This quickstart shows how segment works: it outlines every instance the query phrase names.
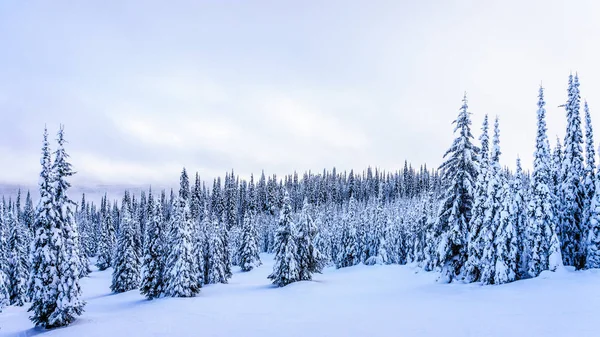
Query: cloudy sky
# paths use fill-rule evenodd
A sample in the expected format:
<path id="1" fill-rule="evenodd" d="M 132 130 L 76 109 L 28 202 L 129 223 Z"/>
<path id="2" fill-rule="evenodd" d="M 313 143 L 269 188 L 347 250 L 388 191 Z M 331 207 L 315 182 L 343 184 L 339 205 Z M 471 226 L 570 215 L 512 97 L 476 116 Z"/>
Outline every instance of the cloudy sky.
<path id="1" fill-rule="evenodd" d="M 65 125 L 69 151 L 78 174 L 73 181 L 77 186 L 175 184 L 183 166 L 207 179 L 233 168 L 243 176 L 262 170 L 279 174 L 321 168 L 362 169 L 370 165 L 388 169 L 399 169 L 406 158 L 414 164 L 438 165 L 452 138 L 450 121 L 456 116 L 464 90 L 468 93 L 477 138 L 483 113 L 501 117 L 503 164 L 513 167 L 518 154 L 530 168 L 534 142 L 537 89 L 541 82 L 546 87 L 550 138 L 564 135 L 564 110 L 557 107 L 566 100 L 566 86 L 569 72 L 580 73 L 582 97 L 588 99 L 600 141 L 600 24 L 597 1 L 183 1 L 0 1 L 0 183 L 30 186 L 37 183 L 41 137 L 45 123 L 54 135 L 60 122 Z"/>

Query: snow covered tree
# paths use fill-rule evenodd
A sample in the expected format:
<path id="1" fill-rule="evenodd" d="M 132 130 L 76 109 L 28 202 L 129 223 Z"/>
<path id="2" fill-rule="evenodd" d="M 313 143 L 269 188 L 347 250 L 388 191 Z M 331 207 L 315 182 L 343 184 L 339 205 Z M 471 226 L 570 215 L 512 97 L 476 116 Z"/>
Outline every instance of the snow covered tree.
<path id="1" fill-rule="evenodd" d="M 18 219 L 16 214 L 17 210 L 14 208 L 8 211 L 7 215 L 6 224 L 9 230 L 8 247 L 8 276 L 9 282 L 8 287 L 10 294 L 10 303 L 13 305 L 22 306 L 27 299 L 27 284 L 29 276 L 28 265 L 27 244 L 27 230 Z"/>
<path id="2" fill-rule="evenodd" d="M 62 246 L 59 250 L 58 259 L 58 269 L 59 279 L 57 303 L 57 309 L 49 319 L 57 326 L 64 326 L 70 324 L 78 316 L 82 314 L 85 303 L 81 298 L 81 289 L 79 283 L 79 278 L 87 274 L 89 270 L 89 262 L 86 256 L 80 250 L 81 245 L 78 230 L 73 211 L 76 205 L 68 196 L 67 191 L 71 185 L 67 180 L 74 173 L 68 160 L 69 156 L 65 150 L 64 128 L 61 126 L 58 133 L 57 144 L 53 166 L 55 209 L 54 211 L 62 231 Z"/>
<path id="3" fill-rule="evenodd" d="M 58 148 L 55 154 L 54 164 L 51 162 L 46 129 L 44 133 L 44 141 L 42 151 L 42 171 L 40 175 L 40 202 L 38 207 L 35 225 L 36 229 L 32 253 L 30 290 L 32 305 L 29 310 L 33 312 L 31 319 L 36 326 L 51 328 L 69 325 L 76 317 L 82 313 L 85 302 L 80 299 L 80 292 L 79 281 L 81 260 L 79 256 L 77 228 L 75 224 L 71 207 L 74 203 L 68 198 L 67 191 L 70 186 L 66 179 L 73 174 L 64 145 L 64 133 L 61 126 L 58 135 Z"/>
<path id="4" fill-rule="evenodd" d="M 487 208 L 488 184 L 488 170 L 490 169 L 489 160 L 489 146 L 488 123 L 488 117 L 486 113 L 483 123 L 481 135 L 479 139 L 481 144 L 478 172 L 474 192 L 474 201 L 472 211 L 472 215 L 469 227 L 468 243 L 467 247 L 468 257 L 465 274 L 465 279 L 470 282 L 475 282 L 480 280 L 480 267 L 484 246 L 480 231 L 483 226 Z"/>
<path id="5" fill-rule="evenodd" d="M 240 258 L 239 264 L 242 271 L 249 271 L 256 267 L 260 266 L 262 263 L 259 256 L 258 245 L 258 235 L 256 227 L 256 216 L 252 210 L 245 212 L 243 220 L 242 233 L 242 239 L 238 254 Z"/>
<path id="6" fill-rule="evenodd" d="M 386 248 L 386 218 L 384 214 L 384 206 L 383 195 L 380 188 L 380 191 L 378 197 L 375 201 L 375 206 L 372 214 L 372 218 L 371 222 L 373 227 L 368 243 L 369 257 L 365 262 L 366 265 L 387 264 L 389 260 L 388 254 Z"/>
<path id="7" fill-rule="evenodd" d="M 8 280 L 6 276 L 2 270 L 0 268 L 0 314 L 2 311 L 2 309 L 10 304 L 10 300 L 9 297 L 10 297 L 8 288 L 7 283 L 8 285 Z"/>
<path id="8" fill-rule="evenodd" d="M 466 94 L 458 116 L 454 122 L 455 126 L 454 132 L 458 134 L 452 145 L 443 157 L 447 159 L 440 167 L 442 178 L 446 185 L 446 189 L 444 193 L 444 200 L 438 212 L 437 231 L 442 235 L 438 252 L 441 265 L 441 272 L 440 281 L 449 282 L 461 276 L 467 259 L 467 241 L 468 225 L 471 219 L 471 211 L 474 199 L 473 194 L 473 189 L 477 173 L 477 156 L 478 148 L 472 144 L 472 136 L 470 128 L 471 123 L 468 110 Z"/>
<path id="9" fill-rule="evenodd" d="M 104 270 L 111 266 L 113 261 L 113 252 L 115 247 L 116 237 L 113 219 L 108 202 L 106 193 L 101 203 L 100 218 L 100 229 L 98 247 L 98 254 L 96 262 L 96 265 L 100 271 Z"/>
<path id="10" fill-rule="evenodd" d="M 342 268 L 352 266 L 360 263 L 360 259 L 357 246 L 357 229 L 358 215 L 355 197 L 351 196 L 348 205 L 347 213 L 344 216 L 343 224 L 341 230 L 341 234 L 336 261 L 336 268 Z"/>
<path id="11" fill-rule="evenodd" d="M 223 232 L 226 231 L 225 224 L 224 222 L 220 222 L 215 218 L 213 218 L 212 225 L 212 229 L 210 234 L 209 247 L 209 257 L 207 265 L 208 272 L 207 283 L 211 284 L 220 283 L 227 283 L 229 278 L 227 274 L 226 259 L 227 247 L 223 239 Z"/>
<path id="12" fill-rule="evenodd" d="M 567 126 L 564 144 L 564 156 L 562 164 L 561 207 L 561 222 L 562 254 L 563 260 L 566 265 L 572 265 L 579 269 L 583 268 L 585 260 L 583 241 L 583 237 L 582 219 L 584 192 L 582 184 L 583 174 L 583 155 L 582 151 L 583 137 L 581 128 L 579 83 L 578 76 L 573 77 L 571 74 L 569 78 L 568 100 L 565 106 L 567 114 Z"/>
<path id="13" fill-rule="evenodd" d="M 280 216 L 275 241 L 275 262 L 273 267 L 273 271 L 268 277 L 277 286 L 282 287 L 299 280 L 300 274 L 298 256 L 298 250 L 295 237 L 295 224 L 294 224 L 290 198 L 287 189 L 284 194 L 283 204 L 280 212 Z"/>
<path id="14" fill-rule="evenodd" d="M 163 275 L 165 259 L 162 243 L 163 229 L 163 213 L 160 201 L 154 202 L 150 191 L 148 201 L 148 212 L 149 220 L 145 228 L 144 251 L 142 263 L 142 270 L 140 292 L 148 299 L 153 299 L 161 296 L 164 290 L 164 282 Z"/>
<path id="15" fill-rule="evenodd" d="M 57 262 L 57 245 L 60 238 L 60 232 L 56 226 L 54 218 L 54 199 L 52 165 L 47 130 L 45 128 L 43 142 L 41 164 L 42 168 L 39 183 L 40 199 L 37 207 L 34 227 L 35 231 L 31 260 L 30 293 L 32 303 L 29 309 L 32 313 L 31 320 L 36 326 L 47 327 L 53 326 L 49 318 L 56 309 L 57 289 L 56 279 L 58 279 Z"/>
<path id="16" fill-rule="evenodd" d="M 588 253 L 587 247 L 589 236 L 589 231 L 591 227 L 591 216 L 592 212 L 591 208 L 591 204 L 594 198 L 596 188 L 595 165 L 595 153 L 593 135 L 593 130 L 591 122 L 591 118 L 587 101 L 585 101 L 584 106 L 585 126 L 586 164 L 584 170 L 583 187 L 584 193 L 583 202 L 582 235 L 584 241 L 582 244 L 585 250 L 586 257 Z"/>
<path id="17" fill-rule="evenodd" d="M 496 118 L 494 126 L 493 146 L 490 156 L 489 168 L 487 172 L 487 196 L 484 207 L 485 211 L 479 239 L 480 245 L 483 248 L 481 258 L 479 259 L 480 281 L 486 284 L 495 284 L 494 280 L 496 263 L 496 254 L 495 235 L 500 227 L 501 217 L 501 197 L 503 185 L 501 167 L 499 161 L 500 154 L 499 137 L 499 125 L 498 118 Z M 505 197 L 509 198 L 510 191 L 506 191 Z"/>
<path id="18" fill-rule="evenodd" d="M 515 281 L 518 276 L 518 239 L 516 227 L 517 221 L 517 211 L 513 199 L 514 195 L 507 178 L 505 178 L 500 195 L 501 207 L 499 217 L 499 225 L 495 234 L 495 254 L 496 258 L 493 279 L 495 284 L 501 284 Z"/>
<path id="19" fill-rule="evenodd" d="M 532 176 L 531 191 L 531 198 L 529 204 L 529 222 L 525 236 L 528 244 L 527 251 L 527 271 L 530 277 L 537 277 L 541 271 L 551 268 L 556 268 L 559 264 L 558 258 L 562 259 L 560 248 L 555 246 L 557 237 L 556 228 L 556 219 L 553 211 L 553 196 L 550 187 L 550 182 L 551 174 L 549 165 L 551 164 L 549 144 L 546 131 L 545 113 L 546 115 L 544 96 L 542 87 L 539 88 L 539 95 L 537 117 L 537 126 L 536 149 L 534 153 L 534 167 Z"/>
<path id="20" fill-rule="evenodd" d="M 126 197 L 124 197 L 121 209 L 121 216 L 120 227 L 113 263 L 113 269 L 111 290 L 116 293 L 124 292 L 136 289 L 139 285 L 139 258 L 135 246 L 135 237 L 137 234 L 135 230 L 134 220 L 132 218 L 129 207 L 128 202 Z"/>
<path id="21" fill-rule="evenodd" d="M 193 248 L 194 238 L 192 235 L 192 225 L 189 212 L 189 207 L 185 199 L 180 196 L 173 208 L 174 212 L 171 219 L 170 248 L 168 258 L 165 267 L 164 281 L 165 283 L 165 295 L 173 297 L 193 297 L 200 291 L 197 278 L 198 274 L 196 259 L 193 253 Z"/>
<path id="22" fill-rule="evenodd" d="M 305 197 L 303 204 L 298 223 L 298 228 L 296 240 L 296 244 L 298 249 L 298 257 L 299 279 L 302 280 L 312 280 L 312 273 L 320 273 L 324 266 L 324 259 L 314 244 L 314 241 L 317 231 L 315 224 L 312 217 L 312 209 Z"/>
<path id="23" fill-rule="evenodd" d="M 512 196 L 512 200 L 511 213 L 516 233 L 517 243 L 517 259 L 518 273 L 517 278 L 519 279 L 526 275 L 527 266 L 528 246 L 525 240 L 525 235 L 527 228 L 527 210 L 526 193 L 524 183 L 524 175 L 521 164 L 521 160 L 517 157 L 516 166 L 516 170 L 511 185 L 513 195 Z"/>

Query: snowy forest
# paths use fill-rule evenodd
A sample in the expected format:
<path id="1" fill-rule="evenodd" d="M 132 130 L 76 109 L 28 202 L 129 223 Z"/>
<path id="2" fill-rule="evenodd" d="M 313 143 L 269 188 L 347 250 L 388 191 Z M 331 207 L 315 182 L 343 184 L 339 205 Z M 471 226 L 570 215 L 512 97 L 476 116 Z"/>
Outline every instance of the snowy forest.
<path id="1" fill-rule="evenodd" d="M 269 279 L 275 288 L 310 279 L 326 267 L 345 268 L 357 265 L 415 264 L 426 271 L 437 273 L 439 283 L 457 282 L 496 285 L 539 276 L 544 271 L 573 266 L 576 270 L 600 268 L 600 175 L 596 169 L 596 156 L 588 102 L 581 102 L 578 75 L 569 75 L 567 88 L 565 137 L 551 143 L 547 134 L 544 89 L 540 86 L 537 96 L 537 126 L 536 144 L 530 144 L 534 167 L 530 172 L 523 170 L 518 159 L 513 170 L 501 165 L 501 118 L 486 115 L 482 125 L 474 133 L 466 94 L 453 124 L 454 140 L 443 157 L 443 164 L 436 168 L 407 163 L 393 173 L 370 167 L 360 171 L 339 171 L 335 169 L 278 176 L 264 173 L 244 180 L 232 170 L 208 182 L 202 181 L 200 173 L 191 174 L 183 167 L 176 190 L 148 190 L 137 195 L 125 190 L 121 200 L 110 200 L 105 196 L 99 204 L 69 194 L 69 179 L 75 172 L 68 158 L 64 128 L 59 128 L 54 144 L 44 130 L 40 164 L 39 191 L 18 192 L 16 199 L 3 197 L 0 207 L 0 307 L 27 305 L 33 325 L 45 328 L 67 326 L 84 313 L 86 303 L 81 297 L 80 280 L 88 276 L 94 266 L 100 271 L 112 268 L 111 292 L 118 293 L 137 290 L 149 300 L 164 297 L 195 297 L 206 284 L 228 283 L 234 265 L 246 273 L 261 265 L 261 253 L 274 254 L 274 262 Z M 536 112 L 533 92 L 530 114 Z"/>

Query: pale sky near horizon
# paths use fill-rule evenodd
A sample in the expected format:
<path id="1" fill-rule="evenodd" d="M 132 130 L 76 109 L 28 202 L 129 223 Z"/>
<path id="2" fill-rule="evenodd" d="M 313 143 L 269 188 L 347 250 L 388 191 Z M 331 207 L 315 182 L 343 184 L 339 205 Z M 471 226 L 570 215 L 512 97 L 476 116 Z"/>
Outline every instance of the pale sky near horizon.
<path id="1" fill-rule="evenodd" d="M 182 166 L 208 180 L 231 169 L 244 176 L 261 171 L 280 174 L 309 170 L 320 172 L 323 168 L 358 169 L 375 166 L 392 171 L 402 167 L 405 158 L 414 165 L 438 166 L 453 137 L 451 123 L 460 108 L 463 92 L 467 91 L 476 139 L 484 113 L 500 117 L 502 164 L 511 167 L 519 154 L 526 168 L 531 167 L 535 130 L 537 91 L 541 82 L 546 89 L 549 135 L 552 145 L 558 134 L 562 139 L 565 126 L 564 109 L 557 106 L 565 102 L 568 73 L 579 72 L 582 97 L 588 99 L 596 132 L 596 145 L 600 138 L 600 5 L 594 1 L 140 1 L 6 1 L 0 3 L 0 183 L 34 186 L 38 180 L 41 139 L 45 123 L 53 136 L 60 123 L 64 123 L 77 186 L 176 184 Z"/>

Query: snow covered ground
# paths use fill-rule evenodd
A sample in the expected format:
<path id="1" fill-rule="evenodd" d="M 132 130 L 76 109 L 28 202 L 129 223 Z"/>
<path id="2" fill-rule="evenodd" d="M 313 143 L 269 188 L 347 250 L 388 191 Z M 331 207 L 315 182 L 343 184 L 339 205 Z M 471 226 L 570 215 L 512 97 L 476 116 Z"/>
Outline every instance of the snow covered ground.
<path id="1" fill-rule="evenodd" d="M 0 336 L 127 336 L 329 336 L 478 336 L 599 336 L 597 324 L 600 314 L 600 270 L 577 272 L 567 270 L 557 273 L 544 272 L 539 278 L 498 286 L 481 286 L 473 284 L 436 284 L 434 273 L 423 272 L 412 266 L 359 266 L 337 270 L 329 268 L 309 282 L 300 282 L 281 288 L 272 287 L 267 277 L 272 267 L 272 255 L 262 255 L 264 266 L 247 273 L 236 272 L 228 284 L 205 286 L 197 298 L 169 298 L 147 301 L 136 291 L 119 294 L 110 294 L 111 270 L 93 273 L 82 281 L 84 297 L 87 302 L 85 314 L 69 327 L 49 331 L 33 328 L 25 308 L 8 307 L 0 315 Z"/>

